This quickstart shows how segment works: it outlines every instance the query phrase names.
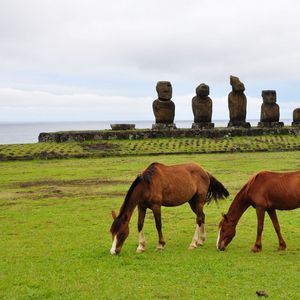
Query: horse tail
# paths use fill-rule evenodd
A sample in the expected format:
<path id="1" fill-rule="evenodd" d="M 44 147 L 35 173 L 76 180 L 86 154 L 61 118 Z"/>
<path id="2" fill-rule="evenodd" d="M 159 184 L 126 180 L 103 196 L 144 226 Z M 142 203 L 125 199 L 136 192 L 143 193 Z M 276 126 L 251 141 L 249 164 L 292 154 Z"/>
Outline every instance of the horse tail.
<path id="1" fill-rule="evenodd" d="M 209 175 L 210 182 L 206 198 L 206 202 L 209 203 L 213 200 L 217 201 L 219 199 L 223 199 L 229 196 L 229 192 L 228 191 L 220 181 L 219 181 L 213 176 L 209 173 L 208 172 L 208 177 Z"/>

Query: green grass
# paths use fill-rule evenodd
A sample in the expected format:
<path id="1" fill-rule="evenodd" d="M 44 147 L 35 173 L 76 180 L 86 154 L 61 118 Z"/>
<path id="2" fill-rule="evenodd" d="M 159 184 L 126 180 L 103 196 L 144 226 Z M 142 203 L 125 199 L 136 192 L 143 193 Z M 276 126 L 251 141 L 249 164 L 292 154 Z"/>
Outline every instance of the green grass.
<path id="1" fill-rule="evenodd" d="M 241 219 L 237 229 L 237 235 L 225 252 L 218 252 L 216 248 L 217 226 L 222 212 L 226 212 L 234 196 L 251 174 L 259 170 L 266 169 L 282 171 L 300 169 L 300 151 L 293 152 L 257 153 L 195 154 L 148 156 L 134 156 L 57 160 L 9 161 L 0 163 L 0 299 L 257 299 L 256 290 L 265 290 L 271 299 L 300 299 L 300 289 L 299 284 L 300 268 L 299 264 L 300 254 L 299 210 L 279 212 L 279 219 L 288 250 L 277 252 L 277 239 L 270 221 L 266 216 L 263 238 L 263 252 L 256 254 L 250 252 L 256 233 L 256 218 L 254 209 L 250 208 Z M 135 211 L 130 226 L 130 234 L 119 257 L 110 256 L 111 238 L 109 232 L 111 221 L 110 211 L 120 207 L 130 184 L 138 173 L 154 160 L 169 164 L 190 161 L 198 162 L 224 183 L 231 193 L 229 199 L 205 206 L 207 239 L 204 246 L 193 251 L 186 250 L 194 234 L 195 218 L 188 205 L 172 208 L 163 208 L 162 212 L 164 236 L 167 244 L 164 251 L 156 252 L 157 235 L 152 214 L 148 211 L 145 223 L 147 246 L 145 254 L 136 254 L 137 238 L 137 215 Z"/>
<path id="2" fill-rule="evenodd" d="M 264 136 L 257 136 L 235 137 L 228 136 L 223 138 L 171 138 L 155 139 L 133 140 L 109 140 L 78 142 L 56 143 L 42 143 L 19 145 L 0 145 L 0 161 L 13 160 L 50 159 L 65 158 L 100 157 L 150 155 L 169 154 L 200 153 L 221 153 L 244 152 L 251 152 L 262 151 L 266 152 L 275 151 L 283 151 L 300 150 L 300 135 L 266 135 Z"/>

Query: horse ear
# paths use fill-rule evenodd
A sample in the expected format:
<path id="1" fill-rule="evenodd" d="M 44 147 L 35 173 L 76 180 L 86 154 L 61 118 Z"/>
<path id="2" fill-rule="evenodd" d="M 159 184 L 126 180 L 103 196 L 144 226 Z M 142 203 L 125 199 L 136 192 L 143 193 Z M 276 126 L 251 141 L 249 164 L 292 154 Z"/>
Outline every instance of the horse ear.
<path id="1" fill-rule="evenodd" d="M 115 220 L 117 216 L 115 211 L 113 209 L 111 213 L 113 219 Z"/>

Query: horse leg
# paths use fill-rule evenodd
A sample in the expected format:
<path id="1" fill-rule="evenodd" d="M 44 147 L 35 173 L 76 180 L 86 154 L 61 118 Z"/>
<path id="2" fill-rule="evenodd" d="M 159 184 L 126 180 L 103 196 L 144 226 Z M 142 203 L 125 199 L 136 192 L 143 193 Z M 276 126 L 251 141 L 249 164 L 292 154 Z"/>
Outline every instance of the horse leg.
<path id="1" fill-rule="evenodd" d="M 146 213 L 146 207 L 143 207 L 139 205 L 138 208 L 138 224 L 139 240 L 139 244 L 136 251 L 137 253 L 141 253 L 145 251 L 145 246 L 146 244 L 144 235 L 143 230 L 144 221 Z"/>
<path id="2" fill-rule="evenodd" d="M 203 211 L 203 207 L 201 205 L 199 209 L 198 209 L 196 221 L 197 222 L 196 229 L 197 230 L 198 228 L 198 238 L 196 242 L 196 245 L 198 246 L 200 245 L 201 247 L 204 243 L 206 236 L 206 235 L 204 227 L 205 219 L 205 215 Z"/>
<path id="3" fill-rule="evenodd" d="M 278 220 L 277 215 L 275 210 L 269 210 L 267 211 L 269 215 L 269 216 L 272 221 L 274 228 L 278 237 L 279 242 L 279 246 L 278 250 L 285 250 L 286 248 L 286 244 L 281 234 L 280 227 Z"/>
<path id="4" fill-rule="evenodd" d="M 199 214 L 198 219 L 197 217 L 198 224 L 201 223 L 201 225 L 199 225 L 200 231 L 199 235 L 200 237 L 200 238 L 197 243 L 199 245 L 203 245 L 206 238 L 206 233 L 204 227 L 205 219 L 205 215 L 203 211 L 203 207 L 201 207 L 201 212 Z"/>
<path id="5" fill-rule="evenodd" d="M 262 244 L 261 240 L 262 238 L 262 234 L 264 223 L 264 221 L 265 209 L 261 207 L 256 207 L 257 221 L 257 234 L 256 241 L 253 247 L 252 246 L 252 251 L 254 252 L 258 252 L 262 250 Z"/>
<path id="6" fill-rule="evenodd" d="M 203 244 L 205 240 L 205 233 L 204 224 L 205 216 L 203 212 L 203 205 L 201 204 L 199 195 L 197 195 L 189 201 L 190 206 L 193 211 L 196 215 L 196 227 L 194 235 L 191 243 L 188 249 L 192 250 L 198 247 L 198 245 L 203 245 Z"/>
<path id="7" fill-rule="evenodd" d="M 161 250 L 164 249 L 165 242 L 163 238 L 162 230 L 161 215 L 161 206 L 157 205 L 156 205 L 152 207 L 152 209 L 154 216 L 157 230 L 158 234 L 159 240 L 157 247 L 157 250 Z"/>
<path id="8" fill-rule="evenodd" d="M 192 250 L 196 248 L 197 248 L 198 244 L 199 244 L 200 228 L 198 224 L 196 224 L 195 232 L 191 243 L 188 249 Z"/>

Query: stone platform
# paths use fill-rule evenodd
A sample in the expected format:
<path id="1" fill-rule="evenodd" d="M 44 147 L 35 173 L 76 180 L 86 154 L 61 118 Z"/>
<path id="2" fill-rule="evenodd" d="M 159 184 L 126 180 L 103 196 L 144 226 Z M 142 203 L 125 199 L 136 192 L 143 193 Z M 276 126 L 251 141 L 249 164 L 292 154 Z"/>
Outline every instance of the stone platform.
<path id="1" fill-rule="evenodd" d="M 199 129 L 199 130 L 187 128 L 167 130 L 136 129 L 134 130 L 122 130 L 118 131 L 112 130 L 106 130 L 74 131 L 67 131 L 48 133 L 39 133 L 39 142 L 70 142 L 74 141 L 78 142 L 90 140 L 98 140 L 135 139 L 162 138 L 179 138 L 194 137 L 221 138 L 233 136 L 252 136 L 289 134 L 300 135 L 300 127 L 265 128 L 251 127 L 253 128 L 223 128 L 208 129 Z"/>

